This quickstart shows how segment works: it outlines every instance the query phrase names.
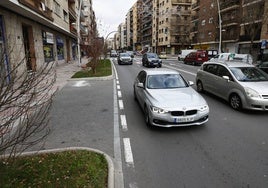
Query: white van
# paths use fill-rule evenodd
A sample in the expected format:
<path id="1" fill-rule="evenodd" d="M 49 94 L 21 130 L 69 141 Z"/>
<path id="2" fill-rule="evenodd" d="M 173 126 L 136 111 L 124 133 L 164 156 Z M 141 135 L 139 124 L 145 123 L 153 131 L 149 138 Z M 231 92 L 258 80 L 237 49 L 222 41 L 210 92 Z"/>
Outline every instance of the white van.
<path id="1" fill-rule="evenodd" d="M 184 50 L 181 50 L 180 54 L 178 56 L 178 61 L 183 61 L 186 56 L 190 53 L 192 52 L 196 52 L 198 50 L 192 49 L 188 49 Z"/>

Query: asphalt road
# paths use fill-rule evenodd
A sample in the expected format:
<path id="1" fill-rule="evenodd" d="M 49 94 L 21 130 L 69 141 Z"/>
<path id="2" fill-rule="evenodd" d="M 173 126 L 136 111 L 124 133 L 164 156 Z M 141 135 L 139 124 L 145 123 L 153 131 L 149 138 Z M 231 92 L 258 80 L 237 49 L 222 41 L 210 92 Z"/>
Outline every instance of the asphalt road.
<path id="1" fill-rule="evenodd" d="M 261 112 L 245 111 L 239 112 L 232 110 L 226 102 L 209 94 L 202 94 L 207 101 L 210 107 L 210 116 L 209 121 L 205 126 L 164 129 L 165 128 L 159 128 L 150 129 L 146 127 L 143 114 L 138 104 L 134 101 L 132 84 L 137 73 L 143 68 L 141 64 L 140 59 L 136 59 L 135 63 L 129 66 L 121 65 L 116 65 L 124 109 L 119 111 L 119 115 L 126 116 L 127 128 L 122 129 L 121 138 L 123 141 L 127 139 L 131 150 L 124 154 L 132 157 L 134 161 L 129 161 L 125 158 L 123 162 L 124 181 L 125 187 L 153 188 L 178 188 L 182 187 L 197 188 L 203 187 L 232 188 L 253 187 L 264 188 L 268 187 L 268 116 L 267 112 Z M 164 61 L 163 65 L 179 70 L 189 80 L 195 81 L 195 73 L 199 67 L 189 65 L 185 65 L 175 60 Z M 125 142 L 121 144 L 125 147 Z M 121 150 L 126 150 L 123 146 Z"/>

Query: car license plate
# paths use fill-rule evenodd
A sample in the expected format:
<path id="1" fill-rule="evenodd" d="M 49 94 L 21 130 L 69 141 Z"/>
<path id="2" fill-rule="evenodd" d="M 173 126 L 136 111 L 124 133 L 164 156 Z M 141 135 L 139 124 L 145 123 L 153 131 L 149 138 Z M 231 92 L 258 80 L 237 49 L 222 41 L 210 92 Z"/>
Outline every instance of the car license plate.
<path id="1" fill-rule="evenodd" d="M 195 120 L 194 119 L 193 117 L 183 117 L 181 118 L 174 118 L 174 122 L 179 123 L 187 122 L 191 122 Z"/>

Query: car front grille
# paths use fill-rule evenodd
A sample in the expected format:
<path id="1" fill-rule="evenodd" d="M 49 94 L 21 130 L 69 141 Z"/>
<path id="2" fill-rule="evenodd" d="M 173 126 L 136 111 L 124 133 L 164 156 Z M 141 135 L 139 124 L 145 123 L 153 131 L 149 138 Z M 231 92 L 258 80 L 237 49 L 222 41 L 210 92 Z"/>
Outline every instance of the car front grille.
<path id="1" fill-rule="evenodd" d="M 263 99 L 268 99 L 268 95 L 262 95 Z"/>
<path id="2" fill-rule="evenodd" d="M 189 110 L 187 111 L 172 111 L 171 114 L 173 116 L 184 116 L 197 114 L 197 110 Z"/>

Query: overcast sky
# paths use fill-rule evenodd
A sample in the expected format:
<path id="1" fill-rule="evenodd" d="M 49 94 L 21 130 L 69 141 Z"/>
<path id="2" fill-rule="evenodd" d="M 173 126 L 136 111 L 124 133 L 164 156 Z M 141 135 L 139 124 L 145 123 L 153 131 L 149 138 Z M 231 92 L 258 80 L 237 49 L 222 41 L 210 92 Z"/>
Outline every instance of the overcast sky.
<path id="1" fill-rule="evenodd" d="M 118 27 L 119 24 L 125 21 L 125 18 L 127 13 L 137 0 L 94 0 L 92 1 L 93 5 L 93 10 L 95 11 L 96 21 L 98 26 L 98 30 L 100 34 L 100 36 L 106 37 L 111 31 L 116 31 Z M 109 37 L 110 37 L 114 35 L 109 35 Z"/>

